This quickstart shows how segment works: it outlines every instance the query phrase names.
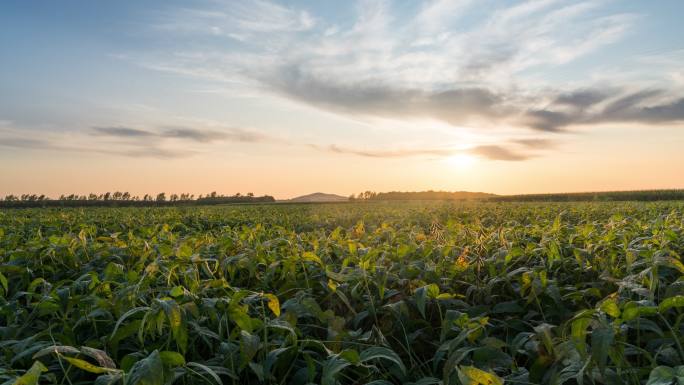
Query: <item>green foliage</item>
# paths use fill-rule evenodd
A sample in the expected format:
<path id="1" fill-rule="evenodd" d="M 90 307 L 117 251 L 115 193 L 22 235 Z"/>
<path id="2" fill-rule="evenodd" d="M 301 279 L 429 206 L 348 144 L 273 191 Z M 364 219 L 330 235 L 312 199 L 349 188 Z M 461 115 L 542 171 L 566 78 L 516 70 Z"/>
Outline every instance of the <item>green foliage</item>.
<path id="1" fill-rule="evenodd" d="M 345 204 L 130 208 L 26 209 L 0 211 L 0 384 L 331 384 L 442 384 L 676 384 L 684 381 L 684 263 L 684 206 L 681 202 L 575 203 L 371 202 Z"/>

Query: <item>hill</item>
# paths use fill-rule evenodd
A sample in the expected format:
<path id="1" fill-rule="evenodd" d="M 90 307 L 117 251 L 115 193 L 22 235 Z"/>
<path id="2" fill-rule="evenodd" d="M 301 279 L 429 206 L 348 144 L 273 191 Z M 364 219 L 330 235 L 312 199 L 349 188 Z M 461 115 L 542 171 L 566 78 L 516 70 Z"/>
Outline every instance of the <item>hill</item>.
<path id="1" fill-rule="evenodd" d="M 301 196 L 290 199 L 288 202 L 340 202 L 347 201 L 350 200 L 346 197 L 334 194 L 330 194 L 326 193 L 317 192 L 310 194 Z"/>

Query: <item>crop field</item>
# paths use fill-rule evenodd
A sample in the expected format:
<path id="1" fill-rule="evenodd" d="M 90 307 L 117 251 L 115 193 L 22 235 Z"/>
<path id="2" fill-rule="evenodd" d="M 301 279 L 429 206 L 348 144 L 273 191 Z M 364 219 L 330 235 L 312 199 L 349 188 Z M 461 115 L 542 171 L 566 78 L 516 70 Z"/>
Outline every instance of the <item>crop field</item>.
<path id="1" fill-rule="evenodd" d="M 300 205 L 278 204 L 199 207 L 23 209 L 0 211 L 0 383 L 14 384 L 419 384 L 684 384 L 684 202 L 509 203 L 385 202 Z"/>

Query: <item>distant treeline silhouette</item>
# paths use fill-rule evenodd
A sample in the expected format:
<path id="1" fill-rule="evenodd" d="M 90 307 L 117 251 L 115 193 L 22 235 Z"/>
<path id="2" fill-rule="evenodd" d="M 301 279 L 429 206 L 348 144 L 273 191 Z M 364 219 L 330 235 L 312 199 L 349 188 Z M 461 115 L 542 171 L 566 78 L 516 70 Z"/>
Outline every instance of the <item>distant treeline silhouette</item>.
<path id="1" fill-rule="evenodd" d="M 189 205 L 210 205 L 232 203 L 252 203 L 275 202 L 275 197 L 267 195 L 255 197 L 253 193 L 248 193 L 244 195 L 240 193 L 231 196 L 221 195 L 214 192 L 206 195 L 182 194 L 172 194 L 168 196 L 164 192 L 154 195 L 134 196 L 127 192 L 117 192 L 112 193 L 79 195 L 78 194 L 62 195 L 56 200 L 45 195 L 30 194 L 14 195 L 10 194 L 0 201 L 0 208 L 60 207 L 115 207 L 132 206 L 137 207 L 160 206 Z"/>
<path id="2" fill-rule="evenodd" d="M 427 190 L 429 191 L 409 192 L 400 192 L 396 191 L 388 192 L 379 192 L 367 191 L 360 193 L 357 195 L 352 194 L 348 199 L 352 201 L 367 200 L 454 200 L 466 200 L 483 199 L 496 196 L 493 194 L 478 192 L 474 192 L 458 191 L 454 192 L 442 191 L 437 191 Z"/>
<path id="3" fill-rule="evenodd" d="M 378 192 L 368 191 L 362 192 L 357 195 L 352 194 L 349 198 L 350 201 L 382 201 L 405 200 L 475 200 L 493 202 L 563 202 L 586 201 L 649 201 L 672 200 L 684 200 L 684 189 L 667 189 L 663 190 L 648 190 L 566 193 L 509 195 L 498 195 L 480 192 L 473 192 L 459 191 L 455 192 L 439 191 L 404 192 Z"/>
<path id="4" fill-rule="evenodd" d="M 591 192 L 571 193 L 543 194 L 529 194 L 517 195 L 495 196 L 486 199 L 487 201 L 500 202 L 562 202 L 585 201 L 650 201 L 673 200 L 684 200 L 684 189 L 665 189 L 661 190 L 646 190 L 624 191 Z"/>

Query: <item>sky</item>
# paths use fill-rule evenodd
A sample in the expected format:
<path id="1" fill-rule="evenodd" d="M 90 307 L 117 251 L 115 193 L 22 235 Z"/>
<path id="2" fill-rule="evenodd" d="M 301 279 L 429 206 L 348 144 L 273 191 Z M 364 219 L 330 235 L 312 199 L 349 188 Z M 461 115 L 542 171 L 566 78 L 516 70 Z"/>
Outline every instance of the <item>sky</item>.
<path id="1" fill-rule="evenodd" d="M 286 198 L 318 191 L 346 195 L 363 191 L 467 190 L 503 194 L 675 188 L 684 188 L 684 31 L 682 1 L 599 0 L 583 1 L 434 0 L 282 1 L 175 1 L 5 0 L 0 3 L 0 195 L 30 193 L 51 195 L 114 191 L 143 193 L 254 193 Z"/>

